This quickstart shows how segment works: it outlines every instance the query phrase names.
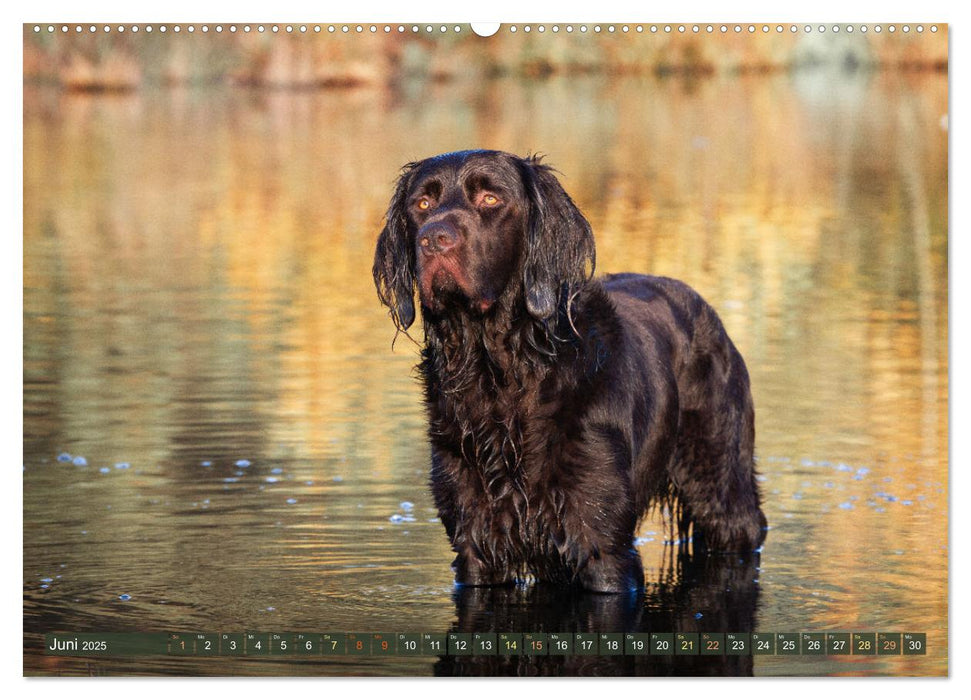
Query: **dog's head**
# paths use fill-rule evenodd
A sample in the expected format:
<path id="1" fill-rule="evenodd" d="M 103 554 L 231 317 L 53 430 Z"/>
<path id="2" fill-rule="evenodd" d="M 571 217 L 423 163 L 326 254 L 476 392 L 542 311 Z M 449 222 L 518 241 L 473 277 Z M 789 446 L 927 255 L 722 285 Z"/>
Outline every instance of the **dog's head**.
<path id="1" fill-rule="evenodd" d="M 535 158 L 521 158 L 504 152 L 476 150 L 443 154 L 405 166 L 392 198 L 377 245 L 373 273 L 379 296 L 399 329 L 406 329 L 415 321 L 414 291 L 417 286 L 421 306 L 433 315 L 453 311 L 481 315 L 489 313 L 500 300 L 510 304 L 524 303 L 530 315 L 543 322 L 555 313 L 561 294 L 589 278 L 593 270 L 595 251 L 591 227 L 548 167 Z"/>

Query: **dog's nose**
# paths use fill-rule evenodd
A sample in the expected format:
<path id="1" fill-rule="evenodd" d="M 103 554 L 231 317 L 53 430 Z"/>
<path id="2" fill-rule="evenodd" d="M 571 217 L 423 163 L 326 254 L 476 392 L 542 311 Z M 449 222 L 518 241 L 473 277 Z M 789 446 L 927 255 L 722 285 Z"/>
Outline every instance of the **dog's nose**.
<path id="1" fill-rule="evenodd" d="M 455 246 L 458 242 L 458 235 L 454 228 L 448 225 L 440 223 L 435 223 L 422 228 L 418 234 L 418 244 L 421 250 L 427 254 L 437 254 L 446 252 Z"/>

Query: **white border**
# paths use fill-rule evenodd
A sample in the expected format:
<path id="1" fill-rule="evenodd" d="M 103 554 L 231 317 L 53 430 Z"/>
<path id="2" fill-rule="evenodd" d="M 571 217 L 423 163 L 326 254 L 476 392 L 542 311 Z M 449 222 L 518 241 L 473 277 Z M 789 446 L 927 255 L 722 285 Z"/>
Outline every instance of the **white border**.
<path id="1" fill-rule="evenodd" d="M 406 3 L 383 0 L 337 5 L 281 0 L 271 3 L 244 2 L 224 5 L 177 0 L 163 4 L 140 4 L 90 0 L 82 4 L 60 0 L 4 9 L 3 35 L 6 154 L 3 182 L 10 231 L 2 260 L 4 328 L 17 330 L 3 347 L 4 442 L 22 447 L 22 23 L 29 22 L 105 21 L 136 22 L 288 21 L 299 22 L 446 22 L 497 21 L 521 23 L 669 22 L 916 24 L 950 23 L 949 69 L 951 92 L 950 124 L 951 154 L 950 192 L 951 358 L 967 357 L 968 275 L 954 275 L 967 261 L 960 234 L 967 219 L 967 199 L 953 196 L 962 190 L 968 153 L 961 135 L 959 118 L 966 113 L 967 97 L 957 84 L 964 73 L 958 39 L 968 25 L 960 23 L 956 3 L 939 0 L 890 0 L 853 7 L 845 1 L 817 0 L 795 9 L 775 2 L 634 3 L 629 0 L 595 0 L 584 7 L 546 0 L 530 3 L 511 0 L 464 4 L 442 0 Z M 873 691 L 895 698 L 931 691 L 937 696 L 955 696 L 961 681 L 970 676 L 961 665 L 967 606 L 957 594 L 967 580 L 966 549 L 955 539 L 966 523 L 965 509 L 952 507 L 966 496 L 967 440 L 954 426 L 966 415 L 967 373 L 961 361 L 951 361 L 951 554 L 950 681 L 885 679 L 749 680 L 726 679 L 722 681 L 651 679 L 598 681 L 579 679 L 549 680 L 524 688 L 499 681 L 378 679 L 274 680 L 257 679 L 152 681 L 130 680 L 98 681 L 89 689 L 103 697 L 158 696 L 189 691 L 207 695 L 228 690 L 235 697 L 246 698 L 273 692 L 412 694 L 431 697 L 483 698 L 513 692 L 571 696 L 601 692 L 603 682 L 617 691 L 647 695 L 657 693 L 782 692 L 789 694 L 854 696 Z M 3 646 L 0 650 L 4 679 L 20 679 L 12 684 L 18 694 L 66 694 L 79 692 L 81 683 L 22 678 L 22 582 L 17 574 L 4 576 Z M 4 561 L 22 563 L 22 481 L 6 490 Z M 8 459 L 4 473 L 15 474 L 16 463 Z M 858 683 L 880 683 L 880 688 L 860 687 Z M 783 683 L 785 688 L 768 686 Z"/>

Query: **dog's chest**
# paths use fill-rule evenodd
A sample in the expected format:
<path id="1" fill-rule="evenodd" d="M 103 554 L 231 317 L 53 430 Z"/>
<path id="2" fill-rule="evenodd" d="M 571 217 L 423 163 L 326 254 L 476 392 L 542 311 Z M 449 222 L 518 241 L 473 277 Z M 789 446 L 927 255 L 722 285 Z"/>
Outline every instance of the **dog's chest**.
<path id="1" fill-rule="evenodd" d="M 450 403 L 445 400 L 431 408 L 430 432 L 433 445 L 438 451 L 452 456 L 447 462 L 447 477 L 456 502 L 466 520 L 476 522 L 475 530 L 493 534 L 531 549 L 539 542 L 546 543 L 552 530 L 561 528 L 562 499 L 554 486 L 558 461 L 556 451 L 568 443 L 548 405 L 539 403 L 537 396 L 511 392 L 507 394 L 481 392 L 475 402 Z"/>

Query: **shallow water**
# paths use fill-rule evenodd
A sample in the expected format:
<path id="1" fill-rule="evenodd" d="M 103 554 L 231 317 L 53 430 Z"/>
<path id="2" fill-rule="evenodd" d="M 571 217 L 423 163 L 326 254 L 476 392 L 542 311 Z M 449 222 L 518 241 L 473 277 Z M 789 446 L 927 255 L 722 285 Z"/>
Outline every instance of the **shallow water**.
<path id="1" fill-rule="evenodd" d="M 221 89 L 143 91 L 132 95 L 75 95 L 26 86 L 24 130 L 24 669 L 27 674 L 434 674 L 523 673 L 943 674 L 947 672 L 948 443 L 946 75 L 804 73 L 732 80 L 553 79 L 537 82 L 498 80 L 484 86 L 405 84 L 395 91 L 267 92 Z M 641 271 L 684 278 L 714 305 L 749 365 L 756 404 L 759 465 L 771 529 L 759 562 L 679 560 L 661 521 L 646 521 L 639 532 L 648 585 L 643 597 L 569 596 L 543 589 L 455 592 L 449 547 L 426 489 L 428 454 L 412 343 L 394 334 L 369 277 L 374 244 L 397 170 L 412 159 L 469 146 L 544 153 L 595 228 L 599 271 Z M 44 657 L 39 648 L 48 631 L 644 631 L 870 631 L 927 632 L 925 657 L 758 657 L 736 662 L 703 658 L 507 660 L 408 658 L 297 662 L 157 658 L 96 660 Z"/>

